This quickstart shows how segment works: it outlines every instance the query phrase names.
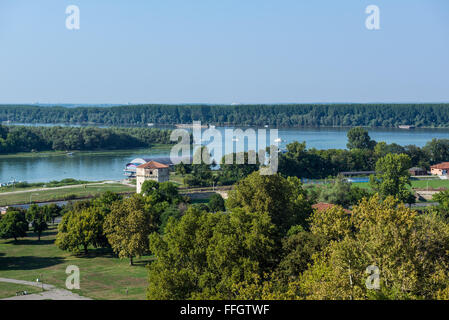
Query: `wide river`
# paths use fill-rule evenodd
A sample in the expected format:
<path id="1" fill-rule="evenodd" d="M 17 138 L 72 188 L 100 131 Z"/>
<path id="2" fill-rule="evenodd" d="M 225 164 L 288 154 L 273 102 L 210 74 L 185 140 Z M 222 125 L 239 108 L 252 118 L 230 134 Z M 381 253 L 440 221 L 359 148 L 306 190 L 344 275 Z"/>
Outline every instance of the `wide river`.
<path id="1" fill-rule="evenodd" d="M 156 159 L 169 156 L 170 149 L 166 148 L 137 150 L 122 152 L 108 152 L 100 153 L 76 152 L 71 156 L 64 155 L 12 156 L 0 156 L 0 182 L 4 183 L 12 180 L 34 182 L 45 182 L 70 178 L 93 181 L 106 180 L 119 180 L 125 178 L 123 171 L 125 165 L 133 159 L 140 157 Z M 346 148 L 347 139 L 346 134 L 348 129 L 326 128 L 303 128 L 299 129 L 279 129 L 278 135 L 282 141 L 279 147 L 283 148 L 287 144 L 294 141 L 306 141 L 308 148 L 327 149 L 333 148 L 342 149 Z M 402 145 L 414 144 L 418 146 L 423 146 L 433 138 L 444 138 L 449 139 L 449 130 L 437 129 L 418 129 L 412 130 L 390 129 L 372 129 L 368 131 L 373 140 Z M 224 138 L 224 128 L 216 128 L 223 133 Z"/>

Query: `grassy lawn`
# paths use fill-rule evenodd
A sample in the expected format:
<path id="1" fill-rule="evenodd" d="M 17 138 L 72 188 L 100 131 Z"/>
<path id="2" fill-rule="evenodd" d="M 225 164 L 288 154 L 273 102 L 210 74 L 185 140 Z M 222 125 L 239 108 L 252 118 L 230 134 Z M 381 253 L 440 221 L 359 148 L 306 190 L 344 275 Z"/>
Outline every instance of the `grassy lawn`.
<path id="1" fill-rule="evenodd" d="M 30 196 L 32 201 L 40 202 L 80 198 L 98 195 L 107 191 L 110 191 L 118 193 L 123 192 L 131 192 L 136 191 L 134 187 L 123 185 L 118 183 L 116 184 L 89 184 L 85 186 L 50 190 L 30 192 L 26 192 L 14 194 L 0 194 L 0 206 L 16 204 L 25 204 L 30 202 Z"/>
<path id="2" fill-rule="evenodd" d="M 449 188 L 449 180 L 446 180 L 436 179 L 434 180 L 412 180 L 412 187 L 415 188 L 423 189 L 427 188 L 427 185 L 430 188 Z"/>
<path id="3" fill-rule="evenodd" d="M 110 251 L 103 249 L 96 249 L 90 248 L 90 253 L 86 256 L 74 256 L 57 248 L 53 243 L 57 232 L 53 225 L 50 230 L 46 231 L 40 242 L 34 234 L 30 232 L 28 237 L 20 240 L 15 244 L 13 240 L 0 240 L 0 277 L 31 281 L 35 281 L 38 277 L 43 279 L 44 283 L 54 285 L 61 288 L 65 288 L 66 275 L 65 271 L 67 266 L 72 265 L 78 266 L 80 270 L 80 290 L 72 291 L 87 297 L 98 299 L 137 299 L 142 300 L 146 298 L 147 275 L 146 264 L 151 261 L 151 257 L 143 257 L 135 259 L 135 266 L 129 266 L 129 261 L 113 257 Z M 12 284 L 4 283 L 0 287 L 0 296 L 18 291 Z M 126 295 L 126 288 L 128 288 L 128 295 Z"/>
<path id="4" fill-rule="evenodd" d="M 184 183 L 184 177 L 181 175 L 174 172 L 170 172 L 170 182 L 172 182 L 176 184 L 180 187 L 185 187 L 186 185 Z"/>
<path id="5" fill-rule="evenodd" d="M 441 188 L 441 187 L 445 188 L 449 188 L 449 180 L 446 180 L 437 179 L 433 180 L 411 180 L 412 186 L 410 187 L 414 188 L 423 189 L 427 188 L 427 185 L 430 188 Z M 371 190 L 370 184 L 368 183 L 355 183 L 352 185 L 359 187 Z"/>
<path id="6" fill-rule="evenodd" d="M 10 283 L 0 282 L 0 299 L 16 296 L 16 292 L 23 291 L 27 291 L 29 295 L 30 294 L 42 292 L 42 289 L 35 287 Z"/>
<path id="7" fill-rule="evenodd" d="M 426 180 L 411 180 L 412 185 L 411 187 L 413 188 L 424 189 L 428 187 L 432 189 L 433 188 L 449 188 L 449 180 L 433 179 L 430 179 Z M 369 182 L 362 182 L 360 183 L 354 183 L 351 185 L 358 187 L 370 190 L 372 190 Z M 306 184 L 306 186 L 308 186 L 312 188 L 316 188 L 320 186 L 323 187 L 323 186 L 327 186 L 330 184 Z"/>

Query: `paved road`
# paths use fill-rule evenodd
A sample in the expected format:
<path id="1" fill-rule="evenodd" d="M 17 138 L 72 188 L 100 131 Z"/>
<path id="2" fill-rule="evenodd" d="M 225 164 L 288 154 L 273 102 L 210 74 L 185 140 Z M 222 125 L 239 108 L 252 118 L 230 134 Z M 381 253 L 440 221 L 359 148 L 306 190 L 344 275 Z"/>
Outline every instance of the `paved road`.
<path id="1" fill-rule="evenodd" d="M 425 207 L 436 206 L 440 204 L 437 202 L 425 202 L 423 203 L 418 203 L 412 204 L 412 208 L 421 207 Z"/>
<path id="2" fill-rule="evenodd" d="M 2 300 L 91 300 L 90 298 L 84 297 L 72 292 L 68 290 L 56 288 L 54 285 L 43 284 L 44 291 L 40 293 L 33 294 L 20 296 L 15 296 L 8 298 Z M 0 278 L 0 282 L 6 282 L 10 283 L 26 285 L 35 287 L 42 288 L 42 283 L 33 282 L 13 279 L 4 278 Z"/>

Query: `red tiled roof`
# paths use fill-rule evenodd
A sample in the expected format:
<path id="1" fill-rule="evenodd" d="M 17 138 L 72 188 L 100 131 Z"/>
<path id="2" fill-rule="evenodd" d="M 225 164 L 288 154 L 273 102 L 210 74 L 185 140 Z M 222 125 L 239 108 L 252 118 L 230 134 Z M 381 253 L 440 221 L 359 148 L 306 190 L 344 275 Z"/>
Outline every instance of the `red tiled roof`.
<path id="1" fill-rule="evenodd" d="M 431 169 L 440 169 L 449 170 L 449 162 L 444 162 L 442 163 L 441 163 L 431 166 Z"/>
<path id="2" fill-rule="evenodd" d="M 318 211 L 322 211 L 327 210 L 336 206 L 337 205 L 326 203 L 319 203 L 312 205 L 312 208 L 318 210 Z M 343 210 L 349 213 L 352 211 L 345 209 Z"/>
<path id="3" fill-rule="evenodd" d="M 335 205 L 327 203 L 319 203 L 312 205 L 312 208 L 321 211 L 329 209 L 335 206 Z"/>
<path id="4" fill-rule="evenodd" d="M 170 167 L 166 165 L 155 161 L 151 161 L 144 164 L 138 166 L 137 168 L 152 169 L 159 169 L 164 168 L 168 168 Z"/>

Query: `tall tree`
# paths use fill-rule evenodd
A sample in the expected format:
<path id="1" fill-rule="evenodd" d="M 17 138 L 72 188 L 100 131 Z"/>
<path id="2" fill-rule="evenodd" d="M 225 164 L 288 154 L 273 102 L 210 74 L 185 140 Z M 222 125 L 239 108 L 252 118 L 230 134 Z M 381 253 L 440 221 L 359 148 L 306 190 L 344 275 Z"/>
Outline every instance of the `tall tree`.
<path id="1" fill-rule="evenodd" d="M 104 215 L 100 208 L 92 206 L 78 211 L 72 211 L 64 215 L 62 220 L 58 227 L 58 234 L 55 243 L 60 249 L 69 251 L 76 254 L 80 253 L 82 248 L 84 254 L 88 254 L 88 246 L 101 247 L 107 247 L 107 242 L 104 235 L 103 228 Z"/>
<path id="2" fill-rule="evenodd" d="M 287 179 L 278 174 L 274 175 L 261 175 L 258 171 L 252 173 L 246 178 L 240 181 L 230 193 L 227 202 L 228 209 L 237 208 L 243 208 L 250 212 L 255 212 L 266 213 L 271 217 L 272 221 L 277 227 L 279 234 L 281 239 L 293 225 L 302 224 L 304 225 L 307 218 L 312 211 L 311 206 L 307 198 L 307 192 L 303 189 L 299 179 L 291 177 Z"/>
<path id="3" fill-rule="evenodd" d="M 34 204 L 29 207 L 26 214 L 26 217 L 29 223 L 31 223 L 34 232 L 38 234 L 38 241 L 40 241 L 40 239 L 42 232 L 48 229 L 48 225 L 47 222 L 49 222 L 51 218 L 51 217 L 46 209 L 35 204 Z"/>
<path id="4" fill-rule="evenodd" d="M 17 242 L 17 238 L 26 236 L 28 229 L 28 223 L 25 216 L 25 213 L 21 211 L 15 211 L 9 210 L 0 220 L 0 237 L 5 239 L 12 238 Z"/>
<path id="5" fill-rule="evenodd" d="M 232 299 L 234 295 L 234 284 L 251 279 L 254 274 L 261 276 L 272 268 L 275 254 L 273 237 L 274 227 L 266 213 L 252 213 L 239 209 L 232 210 L 229 214 L 221 213 L 208 213 L 191 207 L 179 221 L 171 219 L 168 223 L 163 236 L 155 233 L 151 235 L 150 242 L 151 250 L 157 258 L 149 267 L 147 298 L 152 299 Z"/>
<path id="6" fill-rule="evenodd" d="M 211 211 L 213 212 L 224 211 L 225 209 L 225 202 L 223 198 L 220 194 L 213 194 L 209 200 L 208 206 Z"/>
<path id="7" fill-rule="evenodd" d="M 389 154 L 384 157 L 379 159 L 376 164 L 376 175 L 372 175 L 370 178 L 370 183 L 374 190 L 379 193 L 383 197 L 392 196 L 396 197 L 402 201 L 409 203 L 411 196 L 410 197 L 411 191 L 406 187 L 411 185 L 410 178 L 410 174 L 408 171 L 411 165 L 411 161 L 409 156 L 405 154 Z"/>
<path id="8" fill-rule="evenodd" d="M 449 161 L 449 139 L 438 139 L 434 138 L 424 146 L 423 150 L 429 154 L 430 160 L 432 164 Z"/>
<path id="9" fill-rule="evenodd" d="M 391 197 L 382 200 L 378 195 L 368 199 L 364 199 L 351 213 L 351 232 L 339 241 L 333 241 L 319 254 L 315 255 L 313 264 L 301 277 L 301 292 L 305 298 L 312 299 L 434 299 L 448 295 L 449 279 L 445 270 L 449 261 L 449 226 L 443 218 L 431 214 L 419 215 Z M 379 275 L 379 287 L 373 287 L 366 284 L 373 284 L 370 275 L 374 272 Z"/>
<path id="10" fill-rule="evenodd" d="M 129 258 L 131 266 L 133 264 L 133 258 L 137 256 L 141 256 L 149 252 L 149 243 L 148 238 L 151 233 L 157 230 L 157 218 L 155 213 L 151 207 L 145 206 L 145 201 L 143 196 L 139 195 L 135 195 L 120 202 L 116 202 L 112 204 L 111 211 L 107 216 L 104 223 L 104 230 L 108 240 L 113 250 L 121 258 Z"/>
<path id="11" fill-rule="evenodd" d="M 359 127 L 355 127 L 350 129 L 347 134 L 348 140 L 348 141 L 347 145 L 348 149 L 373 149 L 376 144 L 376 142 L 370 138 L 370 137 L 367 130 L 363 128 Z"/>

